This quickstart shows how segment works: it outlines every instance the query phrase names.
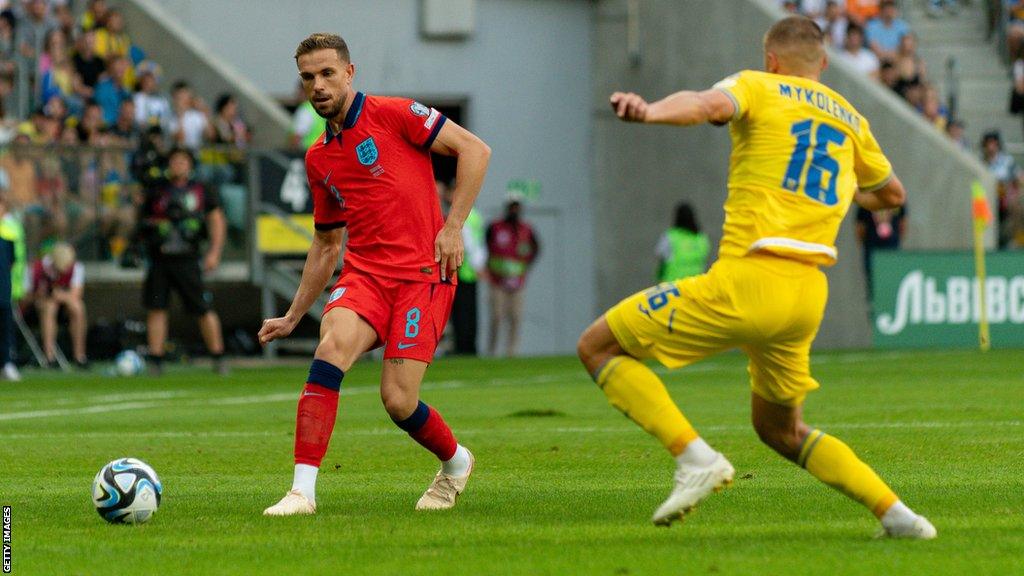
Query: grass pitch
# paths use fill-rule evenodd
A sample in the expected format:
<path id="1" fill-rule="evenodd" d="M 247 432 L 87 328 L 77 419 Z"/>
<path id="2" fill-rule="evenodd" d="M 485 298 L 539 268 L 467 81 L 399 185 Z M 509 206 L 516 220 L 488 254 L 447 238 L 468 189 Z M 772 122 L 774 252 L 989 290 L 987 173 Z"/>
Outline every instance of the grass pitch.
<path id="1" fill-rule="evenodd" d="M 238 370 L 225 380 L 198 370 L 171 371 L 161 379 L 31 375 L 22 383 L 0 383 L 0 504 L 12 506 L 13 574 L 104 574 L 129 570 L 135 574 L 608 574 L 1021 574 L 1024 568 L 1024 356 L 1018 350 L 983 354 L 969 352 L 831 353 L 814 356 L 814 370 L 823 387 L 808 399 L 807 420 L 844 439 L 892 485 L 908 504 L 927 515 L 940 531 L 935 542 L 873 541 L 876 523 L 869 513 L 762 446 L 749 426 L 749 391 L 742 357 L 730 354 L 664 376 L 673 395 L 707 440 L 728 455 L 738 471 L 735 486 L 709 499 L 683 524 L 659 530 L 648 519 L 670 488 L 673 463 L 657 443 L 611 408 L 574 359 L 494 360 L 439 360 L 429 372 L 423 398 L 438 408 L 477 458 L 475 475 L 454 511 L 418 514 L 412 507 L 436 471 L 436 460 L 390 423 L 377 398 L 378 366 L 361 362 L 346 377 L 335 435 L 321 473 L 316 517 L 263 518 L 260 511 L 280 498 L 290 485 L 295 402 L 306 373 L 303 367 Z M 163 505 L 149 525 L 108 526 L 90 502 L 90 481 L 103 464 L 122 455 L 144 459 L 157 470 L 165 487 Z"/>

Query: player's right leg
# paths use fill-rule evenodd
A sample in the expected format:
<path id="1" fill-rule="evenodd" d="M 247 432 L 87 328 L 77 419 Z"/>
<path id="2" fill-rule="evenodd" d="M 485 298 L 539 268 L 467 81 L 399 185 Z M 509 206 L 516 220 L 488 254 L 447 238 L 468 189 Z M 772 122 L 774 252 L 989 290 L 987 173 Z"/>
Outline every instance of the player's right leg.
<path id="1" fill-rule="evenodd" d="M 304 388 L 298 403 L 295 439 L 295 470 L 292 488 L 279 503 L 266 509 L 263 515 L 278 516 L 316 513 L 315 490 L 318 471 L 328 447 L 335 423 L 340 386 L 344 375 L 359 356 L 372 347 L 379 337 L 371 325 L 350 308 L 334 307 L 325 312 L 321 325 L 321 338 Z"/>
<path id="2" fill-rule="evenodd" d="M 651 520 L 656 524 L 667 526 L 676 520 L 680 520 L 702 500 L 732 482 L 734 469 L 724 456 L 712 448 L 701 438 L 670 397 L 663 383 L 655 373 L 636 358 L 645 355 L 635 336 L 626 336 L 631 332 L 629 314 L 650 315 L 637 307 L 638 301 L 646 297 L 641 293 L 624 301 L 592 324 L 582 335 L 578 344 L 579 357 L 611 404 L 659 440 L 676 460 L 675 486 L 667 500 L 655 512 Z M 610 323 L 614 323 L 618 328 L 613 332 Z M 628 341 L 625 347 L 620 340 Z M 673 336 L 667 330 L 665 336 Z"/>

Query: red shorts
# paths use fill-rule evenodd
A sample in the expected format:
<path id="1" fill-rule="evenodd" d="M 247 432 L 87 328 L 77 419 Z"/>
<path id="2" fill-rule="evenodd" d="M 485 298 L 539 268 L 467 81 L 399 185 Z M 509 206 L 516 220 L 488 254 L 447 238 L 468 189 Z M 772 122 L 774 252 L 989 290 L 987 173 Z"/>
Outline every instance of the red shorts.
<path id="1" fill-rule="evenodd" d="M 356 270 L 343 271 L 338 281 L 331 290 L 324 314 L 336 307 L 346 308 L 355 312 L 374 329 L 378 337 L 374 347 L 385 346 L 384 357 L 411 359 L 430 363 L 449 318 L 455 293 L 455 285 L 446 283 L 412 282 L 371 275 Z"/>

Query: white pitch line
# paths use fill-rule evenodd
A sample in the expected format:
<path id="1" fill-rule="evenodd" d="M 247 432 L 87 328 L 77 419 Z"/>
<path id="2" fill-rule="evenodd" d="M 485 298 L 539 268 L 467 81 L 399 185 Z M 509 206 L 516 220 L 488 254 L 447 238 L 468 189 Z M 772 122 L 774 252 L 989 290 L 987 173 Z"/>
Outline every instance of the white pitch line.
<path id="1" fill-rule="evenodd" d="M 186 397 L 192 395 L 192 391 L 180 390 L 170 390 L 147 392 L 128 393 L 120 394 L 112 394 L 90 397 L 82 401 L 97 402 L 119 402 L 135 400 L 159 400 L 173 398 Z"/>
<path id="2" fill-rule="evenodd" d="M 0 413 L 0 421 L 90 414 L 133 409 L 143 409 L 183 405 L 195 407 L 256 404 L 282 402 L 296 402 L 301 391 L 258 395 L 204 398 L 196 398 L 183 404 L 177 403 L 157 402 L 187 397 L 192 394 L 182 389 L 161 392 L 139 393 L 133 397 L 150 398 L 155 401 L 118 404 L 101 404 L 76 408 L 54 409 Z M 530 378 L 508 378 L 475 383 L 467 380 L 451 380 L 426 383 L 420 388 L 425 391 L 448 390 L 468 387 L 474 384 L 487 387 L 539 384 L 563 381 L 570 375 L 551 374 L 537 376 Z M 379 386 L 360 386 L 356 387 L 343 387 L 339 394 L 344 396 L 379 393 Z M 120 398 L 132 395 L 108 395 L 95 398 Z M 585 375 L 580 374 L 581 379 L 586 379 Z"/>
<path id="3" fill-rule="evenodd" d="M 46 410 L 0 414 L 0 421 L 61 416 L 93 414 L 117 411 L 142 409 L 153 408 L 160 405 L 154 402 L 128 402 L 119 404 L 108 404 L 91 406 L 80 408 L 66 409 Z"/>
<path id="4" fill-rule="evenodd" d="M 0 439 L 6 440 L 27 439 L 38 440 L 42 437 L 49 438 L 98 438 L 115 437 L 122 438 L 127 435 L 133 438 L 219 438 L 278 437 L 291 436 L 286 431 L 195 432 L 179 431 L 155 432 L 134 431 L 67 433 L 26 434 L 22 433 L 0 434 Z M 825 425 L 822 429 L 918 429 L 922 428 L 943 429 L 984 427 L 1007 428 L 1024 426 L 1024 421 L 1010 420 L 1008 421 L 952 422 L 878 422 L 836 423 Z M 635 427 L 558 427 L 542 430 L 547 433 L 562 434 L 618 434 L 635 432 L 639 429 Z M 364 430 L 345 430 L 343 424 L 337 427 L 337 436 L 379 436 L 402 433 L 396 428 L 379 428 Z M 523 431 L 521 427 L 510 426 L 503 428 L 475 429 L 457 429 L 459 435 L 497 435 L 506 434 L 521 435 Z M 718 426 L 702 426 L 701 430 L 716 432 L 743 432 L 753 430 L 749 425 L 720 425 Z"/>

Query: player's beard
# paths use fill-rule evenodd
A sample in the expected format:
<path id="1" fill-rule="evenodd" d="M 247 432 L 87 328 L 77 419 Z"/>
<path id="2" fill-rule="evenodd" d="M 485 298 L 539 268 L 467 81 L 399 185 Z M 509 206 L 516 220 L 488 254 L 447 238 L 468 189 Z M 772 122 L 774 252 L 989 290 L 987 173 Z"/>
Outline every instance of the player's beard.
<path id="1" fill-rule="evenodd" d="M 311 102 L 315 111 L 316 111 L 319 116 L 329 121 L 338 117 L 343 109 L 347 99 L 347 94 L 342 94 L 339 98 L 337 104 L 326 111 L 322 111 L 317 106 L 316 102 Z"/>

